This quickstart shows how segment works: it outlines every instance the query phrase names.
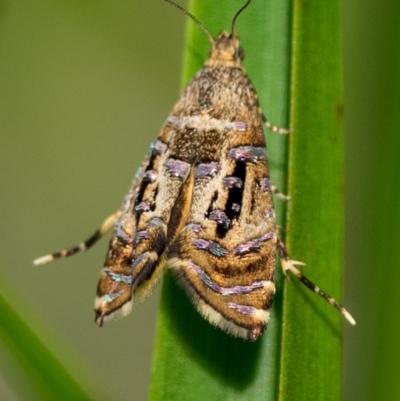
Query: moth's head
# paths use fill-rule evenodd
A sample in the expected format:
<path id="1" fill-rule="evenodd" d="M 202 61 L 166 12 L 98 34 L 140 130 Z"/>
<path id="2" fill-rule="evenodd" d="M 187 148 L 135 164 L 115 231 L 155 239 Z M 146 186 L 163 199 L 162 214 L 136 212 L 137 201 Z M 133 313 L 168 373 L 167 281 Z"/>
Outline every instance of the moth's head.
<path id="1" fill-rule="evenodd" d="M 221 32 L 216 40 L 211 39 L 212 46 L 209 58 L 206 62 L 206 65 L 211 66 L 217 66 L 222 65 L 237 68 L 242 68 L 242 62 L 244 59 L 244 51 L 240 44 L 239 36 L 235 29 L 236 22 L 239 16 L 247 7 L 252 0 L 248 0 L 236 13 L 232 21 L 231 33 L 225 31 Z"/>
<path id="2" fill-rule="evenodd" d="M 244 58 L 244 50 L 240 45 L 238 33 L 236 33 L 235 26 L 237 20 L 239 16 L 247 7 L 250 4 L 251 0 L 247 0 L 245 4 L 238 10 L 233 18 L 232 23 L 231 34 L 225 31 L 221 32 L 216 40 L 214 38 L 201 22 L 188 11 L 181 6 L 177 4 L 172 0 L 165 0 L 166 2 L 171 4 L 192 19 L 196 24 L 207 36 L 212 45 L 211 51 L 208 60 L 206 61 L 206 65 L 211 66 L 216 66 L 223 65 L 233 67 L 242 68 L 242 62 Z"/>
<path id="3" fill-rule="evenodd" d="M 224 31 L 219 34 L 217 39 L 213 42 L 210 54 L 208 59 L 205 65 L 211 66 L 215 66 L 222 65 L 230 67 L 235 67 L 242 68 L 242 62 L 244 58 L 244 50 L 240 45 L 240 41 L 238 36 L 236 32 L 231 33 Z"/>

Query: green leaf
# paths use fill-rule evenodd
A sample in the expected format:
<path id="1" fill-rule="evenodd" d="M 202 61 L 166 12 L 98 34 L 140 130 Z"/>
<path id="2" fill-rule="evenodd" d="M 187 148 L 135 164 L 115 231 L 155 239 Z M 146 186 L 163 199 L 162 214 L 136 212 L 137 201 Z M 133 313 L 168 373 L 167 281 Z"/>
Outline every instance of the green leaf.
<path id="1" fill-rule="evenodd" d="M 340 300 L 343 250 L 343 156 L 342 113 L 343 107 L 339 7 L 339 1 L 306 0 L 293 2 L 292 95 L 290 149 L 289 193 L 292 197 L 289 207 L 287 231 L 287 244 L 293 258 L 308 263 L 303 272 L 313 281 L 333 296 Z M 283 318 L 281 367 L 280 400 L 341 400 L 341 316 L 328 304 L 312 294 L 298 283 L 285 284 Z"/>
<path id="2" fill-rule="evenodd" d="M 245 64 L 248 73 L 259 93 L 261 106 L 270 121 L 279 126 L 287 126 L 290 65 L 292 60 L 292 121 L 293 133 L 290 137 L 290 164 L 287 160 L 287 138 L 268 133 L 268 153 L 273 181 L 282 191 L 286 191 L 286 174 L 289 169 L 289 190 L 292 200 L 288 205 L 290 222 L 287 237 L 290 253 L 294 258 L 307 262 L 304 272 L 314 281 L 333 295 L 340 298 L 340 275 L 342 264 L 343 197 L 341 190 L 343 179 L 343 163 L 341 123 L 342 91 L 338 1 L 322 2 L 327 4 L 304 0 L 291 5 L 289 1 L 274 0 L 266 2 L 252 2 L 239 18 L 236 27 L 247 55 Z M 278 289 L 268 329 L 255 344 L 232 338 L 209 324 L 196 312 L 183 292 L 168 275 L 164 281 L 156 339 L 150 396 L 150 400 L 286 400 L 339 399 L 341 390 L 340 370 L 341 360 L 341 316 L 327 304 L 302 286 L 294 279 L 287 285 L 282 282 L 278 268 Z M 220 1 L 203 0 L 191 2 L 190 10 L 214 36 L 223 29 L 229 30 L 233 16 L 245 1 Z M 187 48 L 184 65 L 183 83 L 185 84 L 202 65 L 210 47 L 206 36 L 189 20 L 187 32 Z M 279 224 L 284 225 L 284 204 L 278 200 L 276 206 Z M 291 12 L 294 16 L 294 27 L 291 33 Z M 291 51 L 290 43 L 296 44 Z"/>

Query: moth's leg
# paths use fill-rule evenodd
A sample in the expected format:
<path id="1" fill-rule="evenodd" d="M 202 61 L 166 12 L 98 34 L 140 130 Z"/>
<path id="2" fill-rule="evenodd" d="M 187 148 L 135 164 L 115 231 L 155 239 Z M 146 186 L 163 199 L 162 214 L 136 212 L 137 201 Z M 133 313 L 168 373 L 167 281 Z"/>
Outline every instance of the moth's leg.
<path id="1" fill-rule="evenodd" d="M 261 182 L 261 183 L 263 190 L 266 190 L 270 192 L 280 199 L 284 201 L 286 201 L 290 200 L 290 196 L 288 196 L 284 194 L 280 191 L 277 188 L 269 178 L 264 178 Z"/>
<path id="2" fill-rule="evenodd" d="M 90 237 L 76 246 L 57 252 L 50 254 L 44 256 L 34 260 L 33 263 L 35 265 L 39 265 L 43 264 L 59 259 L 68 257 L 80 252 L 88 250 L 90 248 L 97 242 L 113 227 L 114 223 L 118 216 L 119 212 L 118 211 L 108 217 L 102 224 L 100 228 Z"/>
<path id="3" fill-rule="evenodd" d="M 279 237 L 278 239 L 277 245 L 280 256 L 282 268 L 285 275 L 289 271 L 301 281 L 305 285 L 314 292 L 323 298 L 339 311 L 352 325 L 355 325 L 356 323 L 354 319 L 348 311 L 333 298 L 327 294 L 323 291 L 306 277 L 294 266 L 299 265 L 305 265 L 304 263 L 296 261 L 290 259 L 286 247 Z"/>
<path id="4" fill-rule="evenodd" d="M 271 192 L 278 198 L 284 201 L 288 201 L 292 198 L 290 196 L 286 195 L 283 193 L 271 182 L 270 185 Z"/>
<path id="5" fill-rule="evenodd" d="M 265 126 L 273 132 L 279 134 L 288 134 L 292 132 L 292 130 L 291 129 L 281 128 L 275 125 L 271 124 L 271 123 L 263 113 L 261 113 L 263 122 L 264 122 Z"/>

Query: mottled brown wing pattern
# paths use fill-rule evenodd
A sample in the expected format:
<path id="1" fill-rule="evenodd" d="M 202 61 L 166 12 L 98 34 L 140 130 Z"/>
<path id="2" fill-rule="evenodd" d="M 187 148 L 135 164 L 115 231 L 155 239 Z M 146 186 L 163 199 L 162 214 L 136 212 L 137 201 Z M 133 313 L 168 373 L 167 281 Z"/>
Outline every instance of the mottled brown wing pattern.
<path id="1" fill-rule="evenodd" d="M 132 287 L 133 283 L 131 266 L 134 243 L 133 239 L 136 231 L 136 221 L 133 212 L 136 198 L 147 167 L 149 163 L 149 157 L 147 157 L 137 172 L 134 179 L 131 187 L 116 218 L 112 235 L 110 240 L 109 249 L 106 257 L 105 266 L 102 270 L 97 289 L 97 294 L 95 302 L 95 321 L 97 325 L 102 326 L 105 321 L 120 316 L 124 316 L 130 312 L 132 307 Z"/>
<path id="2" fill-rule="evenodd" d="M 157 282 L 165 263 L 163 256 L 169 237 L 177 220 L 172 217 L 180 215 L 172 210 L 180 204 L 190 170 L 189 164 L 171 157 L 168 145 L 170 131 L 167 126 L 161 133 L 159 137 L 151 146 L 150 153 L 130 191 L 116 223 L 105 265 L 98 286 L 98 293 L 95 304 L 96 312 L 96 324 L 101 325 L 105 320 L 127 314 L 132 306 L 132 300 L 145 297 Z"/>
<path id="3" fill-rule="evenodd" d="M 257 338 L 267 323 L 274 293 L 274 266 L 276 242 L 272 197 L 269 188 L 269 176 L 262 122 L 254 89 L 241 69 L 222 66 L 216 68 L 206 67 L 196 75 L 178 102 L 154 144 L 148 161 L 142 172 L 131 201 L 118 220 L 102 280 L 107 282 L 105 289 L 114 290 L 105 294 L 107 310 L 103 308 L 99 316 L 106 316 L 118 308 L 128 295 L 121 287 L 130 285 L 135 296 L 145 296 L 157 280 L 166 264 L 174 271 L 201 313 L 210 321 L 235 335 L 251 339 Z M 131 279 L 121 284 L 121 277 L 126 275 L 131 268 Z M 110 271 L 121 275 L 117 277 L 110 277 Z M 130 244 L 126 244 L 126 235 L 130 240 Z M 115 255 L 124 261 L 116 260 Z M 119 280 L 117 287 L 114 279 Z"/>
<path id="4" fill-rule="evenodd" d="M 96 322 L 100 325 L 105 321 L 117 316 L 124 315 L 130 311 L 133 299 L 142 298 L 149 294 L 159 279 L 165 265 L 165 249 L 182 226 L 182 218 L 186 215 L 184 211 L 190 207 L 191 182 L 193 173 L 190 164 L 181 159 L 177 159 L 170 141 L 175 135 L 174 128 L 167 124 L 161 132 L 157 140 L 151 145 L 150 154 L 143 166 L 127 198 L 119 217 L 116 221 L 109 251 L 99 284 L 96 302 Z"/>
<path id="5" fill-rule="evenodd" d="M 241 70 L 224 67 L 210 69 L 205 67 L 189 85 L 190 92 L 198 93 L 198 101 L 190 101 L 197 108 L 188 115 L 185 106 L 178 103 L 168 121 L 179 129 L 174 136 L 177 149 L 186 150 L 177 157 L 194 160 L 194 181 L 190 210 L 185 219 L 185 226 L 167 250 L 168 265 L 176 275 L 199 311 L 211 322 L 234 335 L 254 340 L 260 335 L 269 319 L 269 312 L 275 291 L 274 278 L 276 239 L 276 230 L 265 145 L 256 94 L 249 80 Z M 184 146 L 185 137 L 192 127 L 196 126 L 196 141 L 198 145 L 194 152 Z M 230 107 L 216 107 L 223 104 Z"/>

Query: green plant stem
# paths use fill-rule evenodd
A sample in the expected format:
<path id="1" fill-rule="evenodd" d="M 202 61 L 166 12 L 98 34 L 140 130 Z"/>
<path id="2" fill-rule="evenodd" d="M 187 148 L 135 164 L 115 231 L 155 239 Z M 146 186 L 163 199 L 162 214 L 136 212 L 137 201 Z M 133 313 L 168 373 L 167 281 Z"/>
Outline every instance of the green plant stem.
<path id="1" fill-rule="evenodd" d="M 340 300 L 341 289 L 343 229 L 343 183 L 342 84 L 339 1 L 304 0 L 293 2 L 293 43 L 291 126 L 293 130 L 290 140 L 289 192 L 292 197 L 289 207 L 287 233 L 287 244 L 293 258 L 306 262 L 303 272 L 323 289 Z M 341 316 L 328 305 L 298 283 L 285 284 L 283 318 L 280 387 L 279 400 L 341 400 Z"/>

